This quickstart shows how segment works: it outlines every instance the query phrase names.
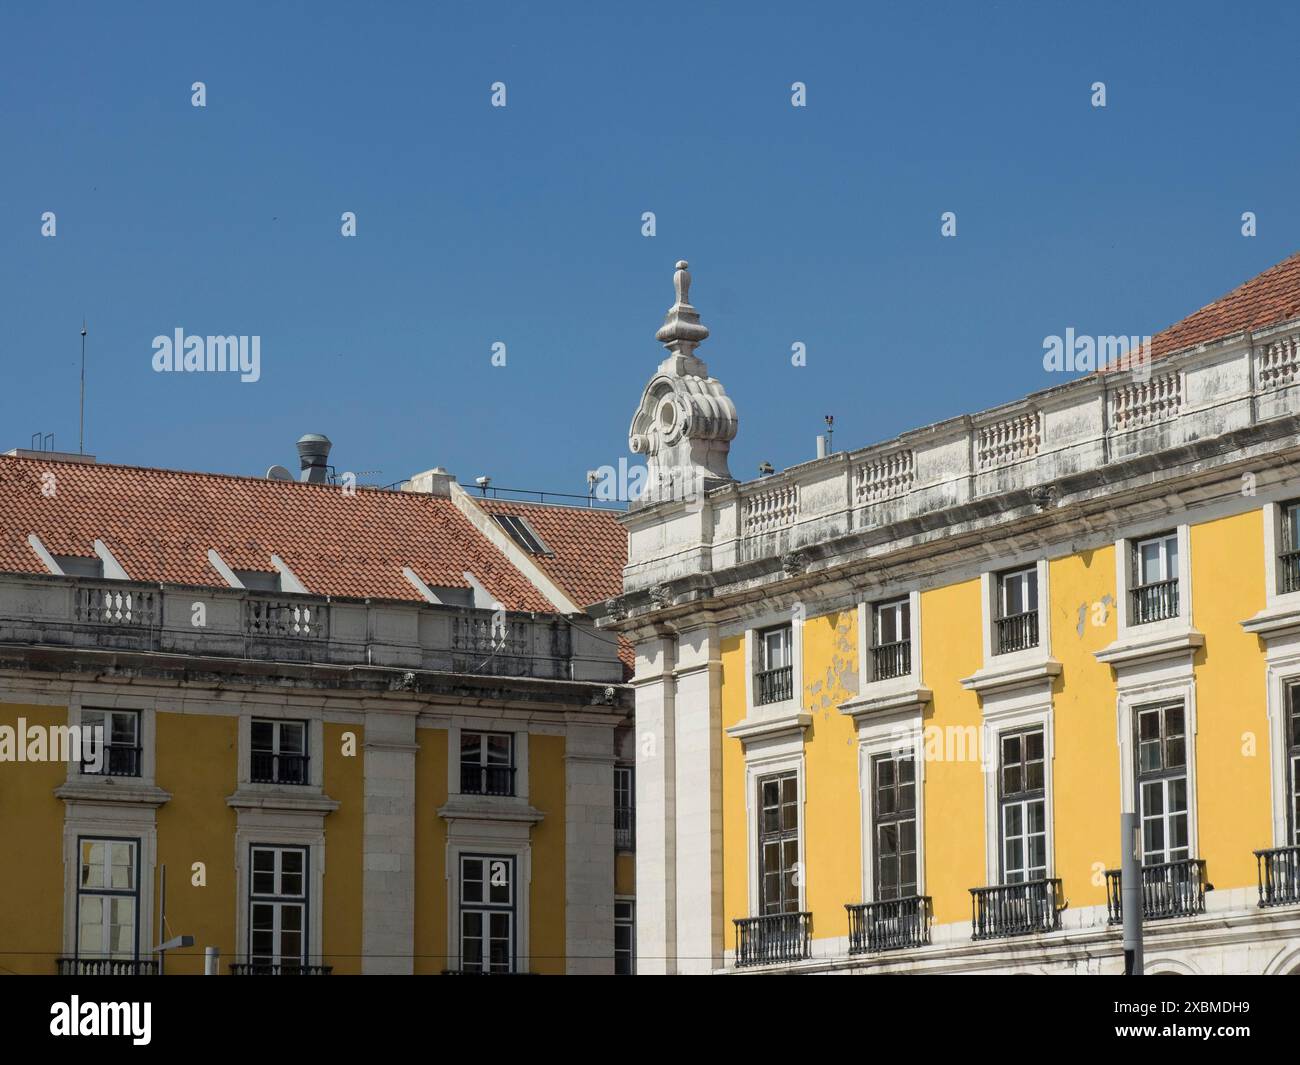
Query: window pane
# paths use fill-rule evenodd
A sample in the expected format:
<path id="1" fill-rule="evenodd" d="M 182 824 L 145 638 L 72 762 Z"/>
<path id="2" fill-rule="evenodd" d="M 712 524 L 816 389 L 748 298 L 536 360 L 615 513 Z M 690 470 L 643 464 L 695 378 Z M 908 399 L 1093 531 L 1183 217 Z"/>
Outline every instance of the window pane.
<path id="1" fill-rule="evenodd" d="M 134 714 L 119 713 L 113 715 L 110 742 L 116 745 L 129 746 L 136 746 L 136 736 L 138 717 Z"/>
<path id="2" fill-rule="evenodd" d="M 280 724 L 280 752 L 286 754 L 303 754 L 306 748 L 305 725 L 299 722 L 285 722 Z"/>
<path id="3" fill-rule="evenodd" d="M 97 897 L 83 897 L 80 901 L 80 922 L 78 946 L 81 953 L 103 953 L 105 948 L 104 937 L 104 899 Z"/>
<path id="4" fill-rule="evenodd" d="M 104 844 L 93 842 L 82 842 L 82 858 L 81 887 L 86 888 L 101 888 L 105 886 L 104 879 Z"/>
<path id="5" fill-rule="evenodd" d="M 480 733 L 466 732 L 461 732 L 461 762 L 479 763 L 482 744 L 482 737 Z"/>
<path id="6" fill-rule="evenodd" d="M 511 737 L 507 735 L 494 734 L 487 737 L 487 764 L 502 765 L 509 765 L 511 761 Z"/>
<path id="7" fill-rule="evenodd" d="M 274 728 L 272 722 L 253 720 L 251 724 L 251 746 L 254 751 L 272 751 L 273 745 Z"/>
<path id="8" fill-rule="evenodd" d="M 111 887 L 116 890 L 134 890 L 134 847 L 128 843 L 112 843 L 111 848 L 112 861 L 111 876 Z"/>

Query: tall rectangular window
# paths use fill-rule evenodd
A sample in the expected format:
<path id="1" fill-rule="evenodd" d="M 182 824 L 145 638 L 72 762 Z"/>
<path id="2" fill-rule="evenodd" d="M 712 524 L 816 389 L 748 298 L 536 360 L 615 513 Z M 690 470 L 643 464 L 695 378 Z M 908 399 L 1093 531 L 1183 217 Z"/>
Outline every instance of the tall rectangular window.
<path id="1" fill-rule="evenodd" d="M 515 796 L 514 736 L 510 733 L 476 732 L 462 731 L 461 736 L 461 793 L 498 796 Z"/>
<path id="2" fill-rule="evenodd" d="M 789 700 L 793 697 L 793 637 L 791 625 L 784 625 L 758 632 L 758 657 L 755 688 L 755 705 L 761 705 Z"/>
<path id="3" fill-rule="evenodd" d="M 489 855 L 462 855 L 460 863 L 460 929 L 462 969 L 467 972 L 493 974 L 513 972 L 515 949 L 515 858 L 511 856 Z"/>
<path id="4" fill-rule="evenodd" d="M 760 915 L 800 912 L 800 899 L 797 878 L 800 844 L 800 828 L 797 773 L 790 772 L 761 779 L 758 785 L 760 805 L 758 832 L 760 869 Z"/>
<path id="5" fill-rule="evenodd" d="M 309 782 L 308 767 L 307 723 L 303 721 L 289 721 L 254 719 L 251 723 L 251 747 L 250 774 L 252 782 L 288 785 L 304 785 Z"/>
<path id="6" fill-rule="evenodd" d="M 994 647 L 994 654 L 1003 654 L 1034 647 L 1039 644 L 1038 583 L 1037 566 L 999 574 L 997 592 L 998 600 Z"/>
<path id="7" fill-rule="evenodd" d="M 1278 568 L 1279 592 L 1284 593 L 1300 591 L 1300 501 L 1291 501 L 1280 506 L 1281 527 L 1280 532 L 1280 541 L 1281 547 L 1278 558 Z"/>
<path id="8" fill-rule="evenodd" d="M 917 896 L 917 848 L 915 765 L 913 755 L 886 754 L 873 758 L 871 768 L 872 778 L 874 849 L 874 902 Z"/>
<path id="9" fill-rule="evenodd" d="M 1047 868 L 1044 733 L 1041 728 L 1000 734 L 999 806 L 1002 868 L 1001 879 L 1005 885 L 1046 879 Z"/>
<path id="10" fill-rule="evenodd" d="M 634 901 L 615 900 L 615 975 L 635 975 L 635 905 Z"/>
<path id="11" fill-rule="evenodd" d="M 128 777 L 141 776 L 142 750 L 140 739 L 140 713 L 136 711 L 82 709 L 81 715 L 82 741 L 82 774 Z M 90 759 L 90 752 L 97 754 L 101 736 L 103 747 L 102 757 Z M 95 732 L 95 738 L 91 739 L 91 730 L 103 730 Z"/>
<path id="12" fill-rule="evenodd" d="M 1293 684 L 1288 689 L 1288 718 L 1285 726 L 1288 746 L 1287 758 L 1288 772 L 1288 810 L 1290 843 L 1294 846 L 1300 846 L 1300 684 Z"/>
<path id="13" fill-rule="evenodd" d="M 872 639 L 873 677 L 876 681 L 908 675 L 911 671 L 910 623 L 910 598 L 905 598 L 874 604 L 872 612 Z"/>
<path id="14" fill-rule="evenodd" d="M 307 961 L 307 852 L 305 848 L 255 845 L 251 847 L 251 865 L 249 907 L 249 964 L 291 973 L 300 969 Z"/>
<path id="15" fill-rule="evenodd" d="M 614 816 L 616 849 L 629 850 L 634 849 L 635 831 L 634 806 L 634 769 L 629 766 L 616 766 L 614 770 Z"/>
<path id="16" fill-rule="evenodd" d="M 76 957 L 83 958 L 137 959 L 138 954 L 139 896 L 139 843 L 135 840 L 79 839 L 79 870 L 77 892 L 77 928 Z"/>
<path id="17" fill-rule="evenodd" d="M 1184 706 L 1178 703 L 1137 709 L 1135 713 L 1136 749 L 1136 778 L 1143 835 L 1143 863 L 1148 866 L 1190 858 L 1185 722 Z"/>
<path id="18" fill-rule="evenodd" d="M 1179 573 L 1178 540 L 1176 532 L 1169 532 L 1138 541 L 1133 546 L 1133 559 L 1134 585 L 1130 592 L 1132 624 L 1137 625 L 1174 617 L 1179 614 Z"/>

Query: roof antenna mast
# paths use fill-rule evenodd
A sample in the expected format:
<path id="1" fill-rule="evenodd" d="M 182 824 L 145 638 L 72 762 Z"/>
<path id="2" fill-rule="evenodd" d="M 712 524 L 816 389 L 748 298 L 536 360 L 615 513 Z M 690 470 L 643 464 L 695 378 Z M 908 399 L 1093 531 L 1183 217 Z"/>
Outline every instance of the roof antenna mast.
<path id="1" fill-rule="evenodd" d="M 83 325 L 81 331 L 81 375 L 79 421 L 79 454 L 84 455 L 84 412 L 85 390 L 85 348 L 87 332 L 85 319 L 83 317 Z"/>

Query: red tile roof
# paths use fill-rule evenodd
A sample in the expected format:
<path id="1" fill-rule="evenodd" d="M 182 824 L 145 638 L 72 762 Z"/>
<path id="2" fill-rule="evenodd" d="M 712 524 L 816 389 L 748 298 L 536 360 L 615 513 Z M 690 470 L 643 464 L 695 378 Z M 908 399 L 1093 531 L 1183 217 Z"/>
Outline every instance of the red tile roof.
<path id="1" fill-rule="evenodd" d="M 1246 282 L 1230 292 L 1152 337 L 1151 356 L 1157 358 L 1248 330 L 1257 331 L 1300 316 L 1300 252 Z"/>
<path id="2" fill-rule="evenodd" d="M 283 560 L 311 593 L 323 595 L 420 601 L 420 595 L 401 573 L 407 565 L 431 586 L 467 588 L 467 570 L 507 609 L 553 613 L 553 605 L 444 497 L 358 488 L 353 495 L 336 486 L 147 468 L 0 456 L 0 571 L 42 573 L 47 572 L 26 538 L 35 532 L 53 555 L 93 556 L 93 540 L 101 539 L 134 580 L 225 587 L 206 555 L 213 548 L 232 569 L 269 571 L 273 553 Z M 43 474 L 55 474 L 55 492 L 43 494 Z"/>

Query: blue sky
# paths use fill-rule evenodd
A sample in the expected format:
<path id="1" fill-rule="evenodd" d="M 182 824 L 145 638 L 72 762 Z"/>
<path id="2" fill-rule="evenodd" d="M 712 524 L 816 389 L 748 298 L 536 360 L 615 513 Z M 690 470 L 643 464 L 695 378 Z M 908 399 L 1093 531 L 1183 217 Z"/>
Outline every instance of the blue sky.
<path id="1" fill-rule="evenodd" d="M 583 493 L 586 469 L 619 461 L 639 394 L 663 354 L 653 335 L 670 303 L 673 261 L 691 260 L 694 302 L 713 334 L 700 350 L 741 415 L 731 472 L 747 480 L 765 459 L 779 468 L 811 457 L 824 414 L 836 415 L 836 447 L 855 447 L 1061 382 L 1041 368 L 1048 334 L 1151 334 L 1300 248 L 1295 76 L 1270 46 L 1297 37 L 1295 5 L 1167 4 L 224 4 L 214 5 L 5 4 L 0 25 L 0 450 L 52 431 L 59 449 L 76 450 L 80 319 L 89 319 L 87 449 L 105 461 L 251 474 L 292 460 L 301 432 L 328 433 L 336 466 L 380 484 L 441 464 L 467 482 L 489 473 L 497 485 Z M 261 336 L 261 380 L 153 372 L 151 339 L 174 331 Z M 340 236 L 341 212 L 357 213 L 358 237 Z M 1241 212 L 1257 212 L 1258 237 L 1241 236 Z M 957 237 L 940 238 L 942 212 L 957 213 Z M 807 83 L 807 108 L 790 106 L 792 82 Z M 1106 82 L 1107 108 L 1090 106 L 1092 82 Z M 494 81 L 507 84 L 507 108 L 489 106 Z M 191 107 L 191 83 L 207 84 L 207 108 Z M 44 211 L 56 212 L 57 237 L 40 236 Z M 641 236 L 642 212 L 656 213 L 657 236 Z M 807 366 L 790 365 L 794 342 L 807 344 Z M 507 366 L 491 366 L 496 341 L 507 344 Z"/>

